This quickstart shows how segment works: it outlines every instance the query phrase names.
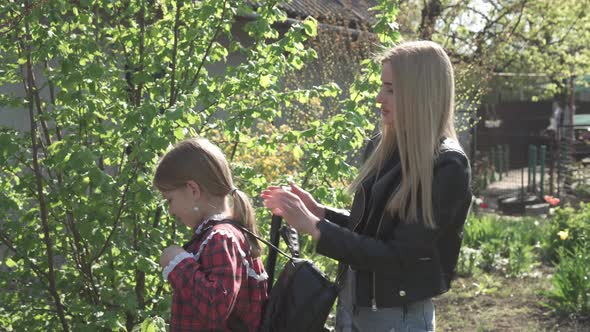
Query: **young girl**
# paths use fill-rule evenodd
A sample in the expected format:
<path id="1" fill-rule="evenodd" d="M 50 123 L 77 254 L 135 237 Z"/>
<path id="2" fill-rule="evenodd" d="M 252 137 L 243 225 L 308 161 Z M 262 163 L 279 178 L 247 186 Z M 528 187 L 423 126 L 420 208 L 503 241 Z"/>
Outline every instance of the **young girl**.
<path id="1" fill-rule="evenodd" d="M 381 106 L 381 134 L 368 145 L 367 158 L 351 188 L 355 195 L 350 213 L 342 213 L 319 204 L 309 193 L 293 184 L 289 192 L 279 187 L 270 187 L 262 193 L 265 205 L 299 231 L 310 234 L 317 242 L 317 252 L 337 260 L 347 269 L 344 287 L 340 294 L 336 322 L 336 331 L 435 331 L 435 312 L 432 298 L 449 290 L 456 266 L 462 238 L 462 232 L 472 198 L 470 187 L 470 168 L 468 160 L 457 140 L 453 123 L 454 93 L 454 80 L 451 62 L 440 45 L 427 41 L 402 43 L 385 53 L 382 60 L 381 88 L 376 100 Z"/>
<path id="2" fill-rule="evenodd" d="M 260 324 L 263 307 L 267 298 L 267 276 L 260 258 L 260 247 L 256 240 L 246 235 L 235 226 L 221 221 L 231 220 L 256 233 L 256 228 L 253 210 L 248 197 L 234 186 L 229 165 L 221 150 L 206 139 L 188 139 L 179 143 L 164 156 L 157 167 L 153 183 L 169 203 L 169 212 L 193 231 L 193 237 L 184 249 L 175 245 L 166 248 L 160 258 L 164 279 L 169 281 L 173 291 L 173 299 L 170 326 L 172 331 L 191 331 L 204 330 L 229 331 L 233 330 L 256 331 Z"/>

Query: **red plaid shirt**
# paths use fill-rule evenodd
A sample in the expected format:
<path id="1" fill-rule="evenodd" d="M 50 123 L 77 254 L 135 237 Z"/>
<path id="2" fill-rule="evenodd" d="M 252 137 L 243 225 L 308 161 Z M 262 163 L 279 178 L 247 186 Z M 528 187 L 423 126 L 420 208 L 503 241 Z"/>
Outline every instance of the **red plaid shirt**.
<path id="1" fill-rule="evenodd" d="M 257 331 L 260 324 L 263 307 L 267 298 L 267 277 L 260 258 L 252 259 L 249 253 L 249 245 L 242 232 L 230 224 L 219 224 L 204 230 L 205 234 L 197 241 L 192 242 L 186 250 L 194 256 L 187 257 L 181 260 L 167 276 L 173 290 L 173 297 L 170 327 L 170 331 L 230 331 L 227 321 L 231 314 L 236 317 L 251 331 Z M 193 238 L 200 235 L 196 233 Z"/>

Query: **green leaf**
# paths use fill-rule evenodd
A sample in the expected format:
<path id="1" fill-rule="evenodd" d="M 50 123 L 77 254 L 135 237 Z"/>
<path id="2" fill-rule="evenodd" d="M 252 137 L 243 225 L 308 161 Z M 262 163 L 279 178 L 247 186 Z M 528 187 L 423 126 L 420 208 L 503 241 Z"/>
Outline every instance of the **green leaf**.
<path id="1" fill-rule="evenodd" d="M 98 78 L 102 76 L 103 72 L 103 71 L 102 67 L 97 64 L 93 63 L 88 66 L 88 72 L 92 78 Z"/>
<path id="2" fill-rule="evenodd" d="M 262 87 L 265 88 L 269 87 L 271 84 L 271 80 L 272 76 L 268 75 L 263 75 L 262 77 L 261 75 L 259 82 Z"/>
<path id="3" fill-rule="evenodd" d="M 165 324 L 164 320 L 160 317 L 151 317 L 153 318 L 148 318 L 143 321 L 141 325 L 141 332 L 165 332 L 166 330 Z"/>
<path id="4" fill-rule="evenodd" d="M 174 130 L 174 136 L 177 140 L 181 140 L 185 138 L 185 129 L 180 127 Z"/>
<path id="5" fill-rule="evenodd" d="M 148 257 L 142 256 L 141 255 L 138 259 L 138 268 L 140 271 L 149 272 L 154 270 L 154 269 L 158 270 L 158 264 L 154 261 Z"/>
<path id="6" fill-rule="evenodd" d="M 317 33 L 317 20 L 311 16 L 308 16 L 302 23 L 306 34 L 310 37 L 316 37 Z"/>
<path id="7" fill-rule="evenodd" d="M 17 262 L 16 262 L 10 258 L 7 258 L 6 260 L 6 264 L 9 268 L 13 268 L 17 266 L 18 265 Z"/>
<path id="8" fill-rule="evenodd" d="M 304 153 L 302 149 L 301 149 L 299 145 L 295 145 L 292 151 L 294 159 L 297 160 L 298 160 L 302 157 Z"/>

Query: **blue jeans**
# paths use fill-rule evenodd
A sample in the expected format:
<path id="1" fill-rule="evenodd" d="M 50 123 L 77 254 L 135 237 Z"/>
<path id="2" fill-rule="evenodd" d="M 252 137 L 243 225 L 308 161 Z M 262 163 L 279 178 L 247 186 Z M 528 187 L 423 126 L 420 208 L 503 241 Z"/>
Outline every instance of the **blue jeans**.
<path id="1" fill-rule="evenodd" d="M 435 331 L 435 310 L 434 305 L 431 299 L 428 299 L 408 304 L 404 306 L 388 308 L 379 308 L 376 312 L 369 307 L 357 307 L 353 315 L 353 331 L 364 332 L 428 332 Z"/>
<path id="2" fill-rule="evenodd" d="M 376 312 L 369 307 L 354 306 L 356 295 L 356 273 L 348 268 L 344 282 L 344 286 L 339 293 L 335 328 L 337 332 L 394 332 L 428 332 L 435 331 L 435 310 L 434 305 L 431 299 L 414 302 L 403 306 L 388 308 L 379 308 Z"/>

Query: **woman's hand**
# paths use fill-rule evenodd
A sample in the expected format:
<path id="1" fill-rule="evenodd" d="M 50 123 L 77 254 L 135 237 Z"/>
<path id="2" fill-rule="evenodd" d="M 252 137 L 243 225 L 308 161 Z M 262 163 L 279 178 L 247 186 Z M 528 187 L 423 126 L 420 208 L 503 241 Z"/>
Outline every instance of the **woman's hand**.
<path id="1" fill-rule="evenodd" d="M 314 215 L 319 219 L 323 219 L 325 216 L 325 206 L 317 202 L 310 193 L 293 183 L 290 183 L 290 187 L 286 190 L 290 190 L 294 194 L 299 197 L 307 209 Z M 282 187 L 275 186 L 271 186 L 266 189 L 269 190 L 281 189 Z"/>
<path id="2" fill-rule="evenodd" d="M 162 268 L 165 268 L 174 257 L 179 254 L 183 252 L 187 252 L 181 247 L 176 245 L 171 245 L 162 252 L 160 259 L 160 264 Z"/>
<path id="3" fill-rule="evenodd" d="M 310 193 L 304 190 L 300 187 L 293 183 L 290 183 L 291 192 L 299 197 L 310 212 L 320 219 L 324 219 L 325 215 L 325 206 L 317 202 Z"/>
<path id="4" fill-rule="evenodd" d="M 306 205 L 302 199 L 297 195 L 280 187 L 270 187 L 262 192 L 261 196 L 264 202 L 264 206 L 270 209 L 273 214 L 283 217 L 287 223 L 300 232 L 310 234 L 314 240 L 318 240 L 320 236 L 320 233 L 316 226 L 320 219 L 306 207 Z"/>

